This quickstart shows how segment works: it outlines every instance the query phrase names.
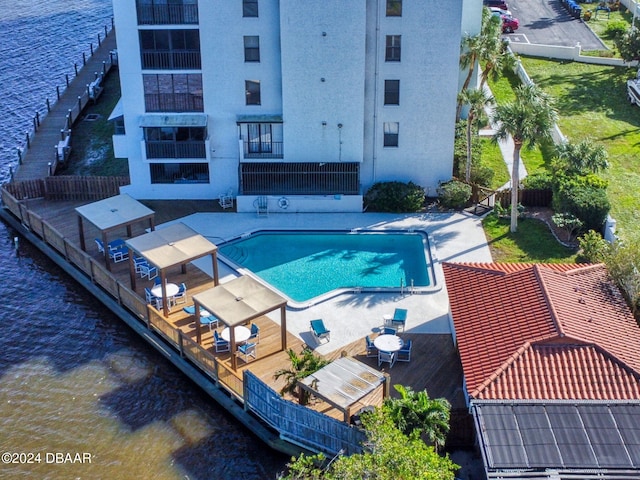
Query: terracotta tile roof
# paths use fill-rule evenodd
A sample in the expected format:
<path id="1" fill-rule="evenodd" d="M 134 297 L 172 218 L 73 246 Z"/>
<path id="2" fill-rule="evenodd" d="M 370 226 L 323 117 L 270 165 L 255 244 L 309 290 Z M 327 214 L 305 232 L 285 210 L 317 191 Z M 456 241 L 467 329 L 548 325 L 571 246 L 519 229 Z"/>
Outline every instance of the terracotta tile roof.
<path id="1" fill-rule="evenodd" d="M 608 279 L 604 265 L 534 264 L 461 264 L 443 263 L 458 346 L 469 393 L 474 398 L 495 399 L 640 399 L 640 330 L 618 290 Z"/>

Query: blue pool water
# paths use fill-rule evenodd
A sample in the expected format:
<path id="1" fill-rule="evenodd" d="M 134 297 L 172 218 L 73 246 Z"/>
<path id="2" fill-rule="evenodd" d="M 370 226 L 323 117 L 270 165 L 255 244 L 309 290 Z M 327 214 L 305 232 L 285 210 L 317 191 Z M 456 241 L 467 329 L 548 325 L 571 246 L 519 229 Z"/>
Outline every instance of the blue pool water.
<path id="1" fill-rule="evenodd" d="M 430 286 L 428 258 L 428 240 L 424 233 L 368 232 L 259 232 L 248 237 L 232 241 L 220 247 L 220 254 L 234 263 L 249 270 L 276 288 L 295 302 L 304 302 L 337 289 L 352 288 L 375 289 L 395 289 L 412 284 L 416 287 Z"/>

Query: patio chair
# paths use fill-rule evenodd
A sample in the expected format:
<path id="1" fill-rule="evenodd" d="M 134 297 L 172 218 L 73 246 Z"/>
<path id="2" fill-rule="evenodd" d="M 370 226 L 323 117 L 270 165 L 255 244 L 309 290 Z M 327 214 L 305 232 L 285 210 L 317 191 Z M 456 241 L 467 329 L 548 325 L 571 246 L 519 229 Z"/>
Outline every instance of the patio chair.
<path id="1" fill-rule="evenodd" d="M 412 341 L 412 340 L 408 339 L 404 344 L 402 348 L 397 352 L 397 356 L 396 360 L 402 362 L 410 362 L 411 355 Z"/>
<path id="2" fill-rule="evenodd" d="M 268 216 L 268 197 L 266 196 L 260 196 L 254 200 L 254 205 L 256 208 L 258 218 L 259 217 L 264 216 Z"/>
<path id="3" fill-rule="evenodd" d="M 147 303 L 155 303 L 155 298 L 156 298 L 152 293 L 150 289 L 151 288 L 145 287 L 145 296 Z"/>
<path id="4" fill-rule="evenodd" d="M 252 339 L 256 339 L 256 343 L 259 343 L 259 327 L 254 323 L 252 323 L 251 326 L 250 331 L 250 335 L 247 341 L 251 341 Z"/>
<path id="5" fill-rule="evenodd" d="M 115 263 L 119 263 L 120 262 L 128 259 L 129 250 L 124 246 L 113 249 L 109 248 L 108 254 L 110 259 Z"/>
<path id="6" fill-rule="evenodd" d="M 146 277 L 150 280 L 158 278 L 158 271 L 156 267 L 150 264 L 144 258 L 143 261 L 136 264 L 136 268 L 141 277 L 142 278 Z"/>
<path id="7" fill-rule="evenodd" d="M 222 208 L 226 210 L 228 208 L 233 208 L 233 190 L 229 189 L 226 193 L 222 194 L 219 195 L 219 203 Z"/>
<path id="8" fill-rule="evenodd" d="M 378 354 L 378 367 L 379 367 L 385 362 L 389 363 L 390 367 L 388 368 L 392 368 L 395 363 L 397 357 L 395 352 L 391 352 L 379 351 Z"/>
<path id="9" fill-rule="evenodd" d="M 257 358 L 257 343 L 246 343 L 239 346 L 237 350 L 238 354 L 243 356 L 245 363 L 249 363 L 248 362 L 249 357 Z"/>
<path id="10" fill-rule="evenodd" d="M 366 345 L 366 357 L 373 358 L 377 357 L 378 355 L 378 350 L 375 346 L 373 342 L 368 335 L 365 337 Z"/>
<path id="11" fill-rule="evenodd" d="M 214 330 L 214 344 L 216 352 L 216 353 L 221 352 L 229 352 L 230 350 L 230 343 L 219 336 L 217 330 Z"/>
<path id="12" fill-rule="evenodd" d="M 387 335 L 395 335 L 397 334 L 397 330 L 395 328 L 389 327 L 384 327 L 382 333 L 382 334 Z"/>
<path id="13" fill-rule="evenodd" d="M 399 329 L 402 328 L 403 333 L 406 321 L 408 311 L 405 309 L 396 308 L 393 317 L 391 321 L 391 326 Z"/>
<path id="14" fill-rule="evenodd" d="M 104 254 L 104 245 L 101 239 L 95 238 L 95 242 L 97 246 L 98 252 Z"/>
<path id="15" fill-rule="evenodd" d="M 181 283 L 179 287 L 178 293 L 173 296 L 173 300 L 174 304 L 185 303 L 186 303 L 187 299 L 187 289 L 185 283 Z"/>
<path id="16" fill-rule="evenodd" d="M 219 319 L 212 315 L 211 315 L 204 317 L 200 317 L 200 323 L 204 326 L 208 326 L 211 332 L 212 330 L 213 332 L 213 328 L 219 326 Z"/>
<path id="17" fill-rule="evenodd" d="M 161 277 L 155 277 L 154 284 L 155 286 L 160 285 L 162 281 Z"/>
<path id="18" fill-rule="evenodd" d="M 325 326 L 322 319 L 318 319 L 314 320 L 311 320 L 310 323 L 312 333 L 316 339 L 317 342 L 320 343 L 321 339 L 326 338 L 328 343 L 330 340 L 330 331 Z"/>

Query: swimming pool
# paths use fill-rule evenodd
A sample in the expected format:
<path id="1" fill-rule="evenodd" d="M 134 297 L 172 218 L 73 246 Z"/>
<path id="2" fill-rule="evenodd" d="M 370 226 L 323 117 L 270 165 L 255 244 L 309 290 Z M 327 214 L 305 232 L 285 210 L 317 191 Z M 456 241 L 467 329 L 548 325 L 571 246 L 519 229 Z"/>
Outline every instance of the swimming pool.
<path id="1" fill-rule="evenodd" d="M 259 231 L 219 245 L 220 258 L 238 269 L 246 269 L 274 287 L 296 304 L 316 300 L 346 291 L 396 291 L 413 286 L 416 290 L 433 285 L 428 237 L 425 232 L 356 230 L 358 231 Z"/>

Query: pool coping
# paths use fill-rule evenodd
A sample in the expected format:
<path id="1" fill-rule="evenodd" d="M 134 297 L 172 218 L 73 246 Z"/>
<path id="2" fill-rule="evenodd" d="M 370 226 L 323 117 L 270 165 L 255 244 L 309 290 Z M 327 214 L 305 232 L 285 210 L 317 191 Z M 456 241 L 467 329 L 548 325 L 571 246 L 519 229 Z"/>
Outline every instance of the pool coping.
<path id="1" fill-rule="evenodd" d="M 403 295 L 427 294 L 441 291 L 444 285 L 444 280 L 438 272 L 443 271 L 434 267 L 438 263 L 433 236 L 427 231 L 419 228 L 401 229 L 377 229 L 369 227 L 360 227 L 348 229 L 324 229 L 316 228 L 260 228 L 252 229 L 230 238 L 225 238 L 223 243 L 216 246 L 221 247 L 228 243 L 248 238 L 259 233 L 280 233 L 285 232 L 298 233 L 311 232 L 334 233 L 366 233 L 419 234 L 423 236 L 423 245 L 426 239 L 425 252 L 430 285 L 417 287 L 408 285 L 400 287 L 351 287 L 335 289 L 302 302 L 297 302 L 280 290 L 250 270 L 241 266 L 218 251 L 218 260 L 239 274 L 250 276 L 260 283 L 272 289 L 287 300 L 287 308 L 293 310 L 304 310 L 344 294 L 375 293 L 399 293 Z"/>

